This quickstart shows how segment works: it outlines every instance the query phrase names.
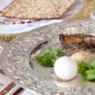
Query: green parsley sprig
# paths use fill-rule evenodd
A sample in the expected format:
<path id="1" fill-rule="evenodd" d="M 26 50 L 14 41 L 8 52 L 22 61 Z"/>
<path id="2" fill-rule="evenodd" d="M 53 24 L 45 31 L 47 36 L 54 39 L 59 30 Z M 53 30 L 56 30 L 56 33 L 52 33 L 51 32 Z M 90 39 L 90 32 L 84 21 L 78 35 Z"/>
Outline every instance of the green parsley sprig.
<path id="1" fill-rule="evenodd" d="M 43 55 L 39 56 L 36 56 L 36 61 L 40 64 L 45 67 L 53 67 L 56 60 L 58 58 L 62 56 L 66 55 L 66 51 L 64 50 L 60 50 L 58 49 L 54 50 L 50 47 L 48 47 L 46 51 Z"/>

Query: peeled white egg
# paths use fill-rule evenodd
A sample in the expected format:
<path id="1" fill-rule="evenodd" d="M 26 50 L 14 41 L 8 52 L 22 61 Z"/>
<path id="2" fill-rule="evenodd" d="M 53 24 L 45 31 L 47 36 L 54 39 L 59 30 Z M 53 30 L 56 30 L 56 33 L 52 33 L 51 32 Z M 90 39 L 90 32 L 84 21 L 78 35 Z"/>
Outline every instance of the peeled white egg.
<path id="1" fill-rule="evenodd" d="M 63 56 L 63 57 L 58 58 L 55 63 L 54 67 L 54 71 L 57 76 L 58 77 L 64 80 L 68 80 L 72 79 L 77 76 L 78 67 L 76 62 L 71 58 L 67 56 Z"/>

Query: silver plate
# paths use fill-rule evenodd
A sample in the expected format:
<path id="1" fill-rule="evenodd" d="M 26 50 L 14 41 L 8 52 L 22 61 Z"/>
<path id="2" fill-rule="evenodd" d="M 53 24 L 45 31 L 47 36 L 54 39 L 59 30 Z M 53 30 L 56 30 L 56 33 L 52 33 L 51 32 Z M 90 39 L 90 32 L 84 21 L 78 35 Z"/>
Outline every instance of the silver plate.
<path id="1" fill-rule="evenodd" d="M 2 68 L 6 75 L 10 77 L 16 84 L 22 87 L 30 89 L 42 94 L 43 95 L 81 95 L 95 95 L 95 83 L 91 83 L 89 82 L 83 81 L 79 78 L 76 79 L 70 82 L 64 84 L 62 83 L 57 83 L 52 69 L 51 68 L 47 68 L 47 69 L 35 64 L 36 69 L 31 69 L 28 63 L 30 58 L 31 51 L 34 50 L 35 47 L 41 43 L 48 40 L 50 43 L 56 36 L 56 40 L 59 40 L 57 39 L 60 33 L 71 34 L 78 34 L 82 33 L 95 34 L 95 21 L 91 20 L 87 19 L 89 20 L 83 20 L 71 22 L 64 22 L 56 24 L 50 25 L 31 31 L 28 32 L 19 37 L 13 41 L 7 46 L 2 55 L 2 59 L 1 62 Z"/>

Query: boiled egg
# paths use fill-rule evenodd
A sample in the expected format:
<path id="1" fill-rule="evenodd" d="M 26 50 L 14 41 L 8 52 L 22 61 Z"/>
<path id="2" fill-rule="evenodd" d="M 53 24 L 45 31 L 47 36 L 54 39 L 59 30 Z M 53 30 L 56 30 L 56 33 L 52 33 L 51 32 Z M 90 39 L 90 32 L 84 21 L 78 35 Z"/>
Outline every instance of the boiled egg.
<path id="1" fill-rule="evenodd" d="M 70 80 L 77 76 L 78 68 L 77 63 L 71 58 L 67 56 L 63 56 L 63 57 L 58 58 L 55 63 L 54 67 L 54 71 L 57 77 L 64 80 Z"/>

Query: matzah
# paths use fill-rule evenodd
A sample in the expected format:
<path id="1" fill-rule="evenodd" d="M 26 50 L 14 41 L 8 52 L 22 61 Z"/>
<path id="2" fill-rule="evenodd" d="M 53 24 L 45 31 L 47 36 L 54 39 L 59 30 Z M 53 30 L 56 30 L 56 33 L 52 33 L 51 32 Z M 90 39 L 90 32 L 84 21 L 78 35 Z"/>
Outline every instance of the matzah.
<path id="1" fill-rule="evenodd" d="M 15 1 L 6 8 L 2 10 L 2 14 L 7 17 L 21 18 L 25 18 L 26 20 L 26 18 L 39 19 L 46 19 L 55 18 L 59 18 L 63 15 L 65 11 L 67 11 L 69 7 L 73 4 L 75 0 L 13 0 Z"/>

